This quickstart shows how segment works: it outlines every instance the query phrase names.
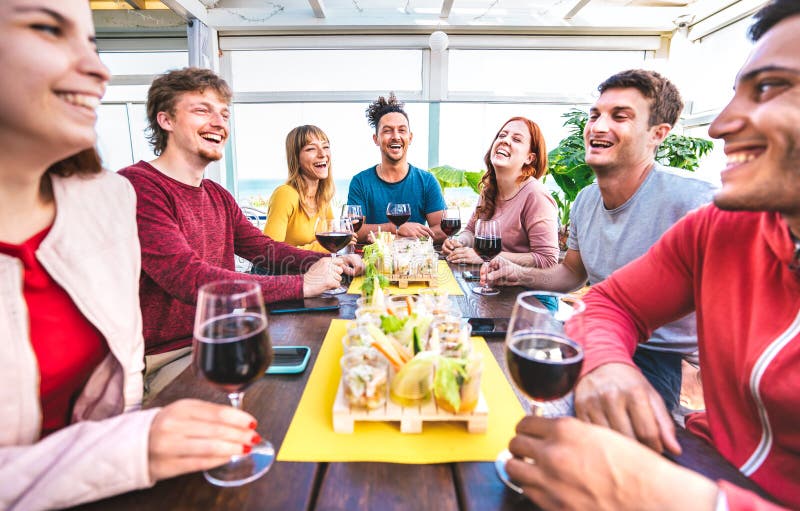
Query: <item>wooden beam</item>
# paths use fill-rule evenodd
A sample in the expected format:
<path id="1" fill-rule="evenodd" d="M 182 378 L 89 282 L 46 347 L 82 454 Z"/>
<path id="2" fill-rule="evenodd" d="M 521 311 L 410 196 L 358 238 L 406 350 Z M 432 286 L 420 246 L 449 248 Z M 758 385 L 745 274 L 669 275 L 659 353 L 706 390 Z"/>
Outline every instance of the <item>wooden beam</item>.
<path id="1" fill-rule="evenodd" d="M 582 9 L 592 0 L 578 0 L 576 4 L 564 16 L 564 20 L 570 20 Z"/>
<path id="2" fill-rule="evenodd" d="M 188 22 L 194 19 L 198 19 L 205 24 L 208 25 L 208 12 L 204 5 L 197 0 L 162 0 L 162 2 L 174 12 Z"/>
<path id="3" fill-rule="evenodd" d="M 325 8 L 323 0 L 308 0 L 316 18 L 322 19 L 326 18 Z"/>
<path id="4" fill-rule="evenodd" d="M 454 4 L 454 0 L 443 0 L 442 6 L 440 14 L 440 19 L 445 19 L 449 18 L 451 10 Z"/>
<path id="5" fill-rule="evenodd" d="M 135 9 L 140 10 L 144 10 L 146 9 L 145 0 L 125 0 L 129 5 Z"/>

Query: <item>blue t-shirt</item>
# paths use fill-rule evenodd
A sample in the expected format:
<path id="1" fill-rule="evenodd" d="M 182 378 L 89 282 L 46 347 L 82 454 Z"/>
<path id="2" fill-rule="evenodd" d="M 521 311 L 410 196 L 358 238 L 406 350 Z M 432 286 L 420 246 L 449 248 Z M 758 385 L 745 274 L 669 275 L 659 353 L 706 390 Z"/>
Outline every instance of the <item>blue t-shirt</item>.
<path id="1" fill-rule="evenodd" d="M 410 165 L 408 174 L 401 181 L 394 183 L 388 183 L 379 178 L 376 169 L 377 165 L 356 174 L 351 181 L 348 197 L 348 204 L 357 204 L 361 205 L 367 224 L 382 224 L 389 221 L 386 215 L 386 208 L 389 202 L 410 203 L 411 211 L 410 222 L 427 224 L 426 215 L 438 211 L 446 209 L 445 203 L 440 186 L 433 175 L 429 172 Z"/>

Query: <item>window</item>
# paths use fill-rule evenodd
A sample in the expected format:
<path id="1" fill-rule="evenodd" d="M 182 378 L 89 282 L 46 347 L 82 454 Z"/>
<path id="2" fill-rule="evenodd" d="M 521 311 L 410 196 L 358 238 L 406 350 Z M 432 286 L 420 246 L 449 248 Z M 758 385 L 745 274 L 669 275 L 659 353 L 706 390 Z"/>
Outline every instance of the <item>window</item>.
<path id="1" fill-rule="evenodd" d="M 422 89 L 422 50 L 325 50 L 310 50 L 233 51 L 231 57 L 232 82 L 236 92 L 324 92 L 347 91 L 380 91 L 384 93 L 391 91 L 411 91 L 419 93 Z"/>
<path id="2" fill-rule="evenodd" d="M 644 66 L 645 51 L 536 50 L 450 50 L 449 55 L 449 68 L 448 89 L 454 93 L 484 94 L 489 101 L 493 96 L 506 97 L 517 97 L 564 100 L 572 98 L 591 98 L 598 84 L 617 71 Z"/>
<path id="3" fill-rule="evenodd" d="M 102 51 L 102 47 L 111 45 L 118 46 L 116 41 L 101 40 L 97 42 L 101 49 L 100 58 L 112 73 L 112 79 L 98 111 L 97 131 L 98 135 L 98 149 L 105 168 L 116 171 L 140 160 L 152 160 L 154 155 L 145 135 L 145 129 L 147 125 L 145 107 L 147 92 L 153 77 L 169 70 L 185 67 L 188 63 L 188 51 L 111 51 Z M 130 41 L 131 46 L 139 45 L 158 46 L 160 40 Z M 185 39 L 166 43 L 165 46 L 185 45 Z"/>
<path id="4" fill-rule="evenodd" d="M 368 103 L 285 103 L 263 104 L 235 104 L 233 117 L 239 204 L 264 208 L 273 190 L 287 179 L 287 168 L 285 150 L 285 139 L 290 129 L 303 124 L 312 124 L 321 128 L 328 136 L 331 143 L 332 161 L 331 168 L 336 184 L 336 197 L 333 206 L 338 207 L 346 202 L 350 179 L 357 173 L 380 162 L 380 154 L 372 139 L 374 131 L 368 124 L 364 114 Z M 414 137 L 409 150 L 408 162 L 422 168 L 428 169 L 428 105 L 420 103 L 406 103 L 406 109 Z"/>

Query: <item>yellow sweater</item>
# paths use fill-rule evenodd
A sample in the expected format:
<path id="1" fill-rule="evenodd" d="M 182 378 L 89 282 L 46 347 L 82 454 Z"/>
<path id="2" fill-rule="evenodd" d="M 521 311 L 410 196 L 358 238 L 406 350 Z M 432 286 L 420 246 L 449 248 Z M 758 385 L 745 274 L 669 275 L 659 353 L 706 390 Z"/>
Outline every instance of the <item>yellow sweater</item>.
<path id="1" fill-rule="evenodd" d="M 328 253 L 315 239 L 315 225 L 318 218 L 323 214 L 323 218 L 332 219 L 333 215 L 330 203 L 326 205 L 311 218 L 301 209 L 299 193 L 291 185 L 284 184 L 275 189 L 269 200 L 267 221 L 263 233 L 273 239 L 304 249 Z"/>

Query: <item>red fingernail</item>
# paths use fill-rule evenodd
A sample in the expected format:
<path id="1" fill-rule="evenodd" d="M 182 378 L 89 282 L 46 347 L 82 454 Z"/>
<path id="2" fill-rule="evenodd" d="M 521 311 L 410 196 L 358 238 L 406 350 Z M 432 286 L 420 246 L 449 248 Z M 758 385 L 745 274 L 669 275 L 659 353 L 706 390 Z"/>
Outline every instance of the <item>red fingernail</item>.
<path id="1" fill-rule="evenodd" d="M 256 429 L 257 426 L 257 422 L 255 421 L 251 421 L 248 426 L 248 428 L 252 430 Z"/>
<path id="2" fill-rule="evenodd" d="M 255 434 L 252 438 L 251 440 L 251 444 L 257 444 L 261 442 L 262 440 L 261 436 L 259 434 Z"/>
<path id="3" fill-rule="evenodd" d="M 245 454 L 249 454 L 252 450 L 252 446 L 250 445 L 243 445 L 242 453 Z"/>

